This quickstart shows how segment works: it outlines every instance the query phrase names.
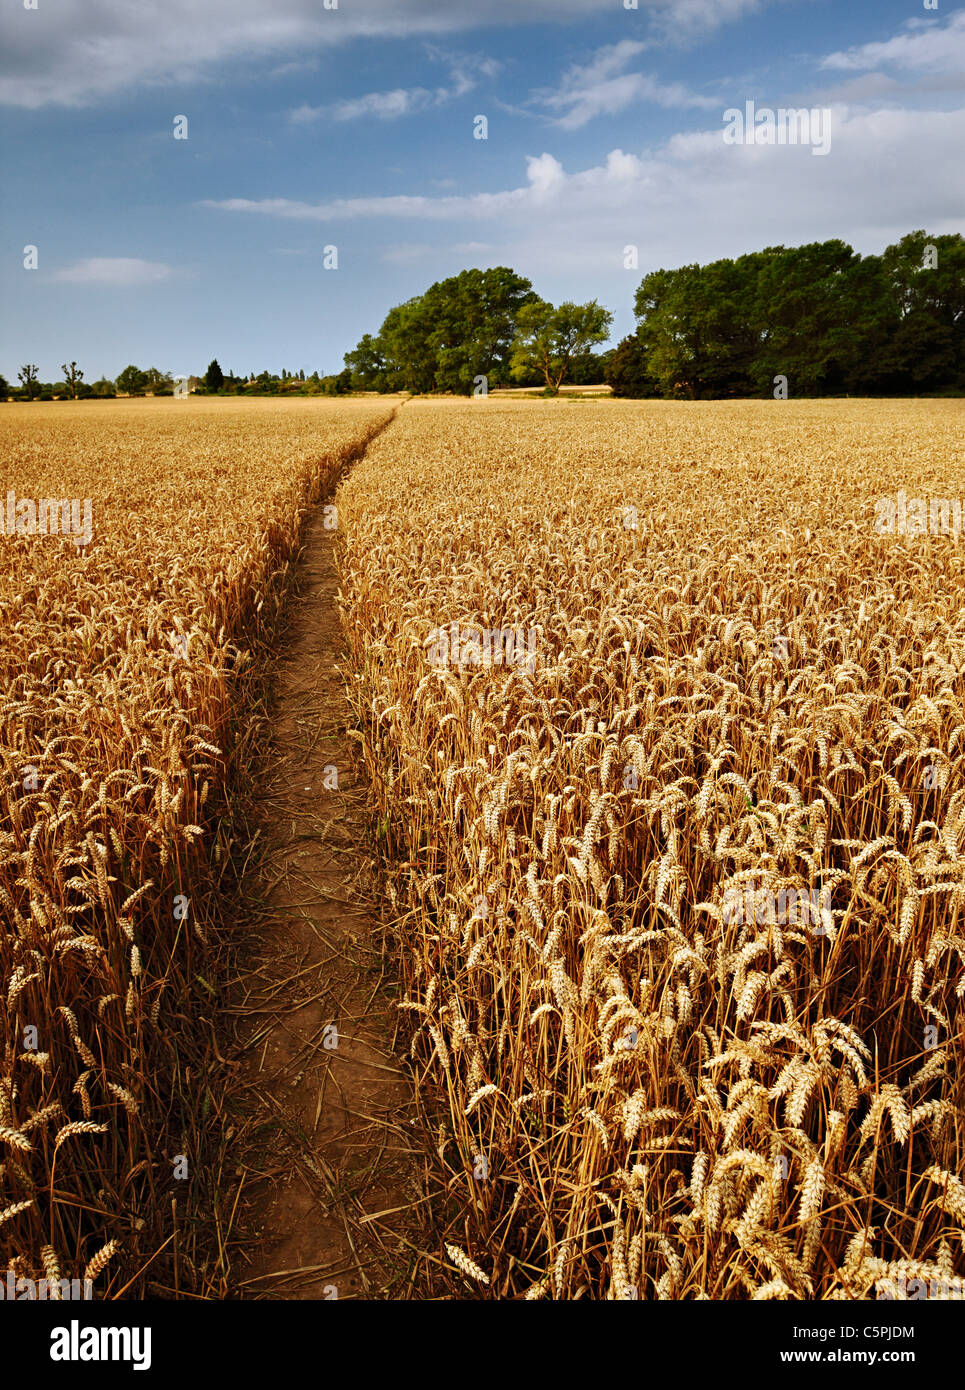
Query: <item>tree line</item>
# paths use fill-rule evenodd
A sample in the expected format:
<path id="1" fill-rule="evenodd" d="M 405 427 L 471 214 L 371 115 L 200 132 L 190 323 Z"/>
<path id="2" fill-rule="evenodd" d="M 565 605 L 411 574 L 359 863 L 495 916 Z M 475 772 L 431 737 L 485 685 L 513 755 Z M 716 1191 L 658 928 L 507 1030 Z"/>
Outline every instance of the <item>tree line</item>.
<path id="1" fill-rule="evenodd" d="M 40 382 L 37 364 L 24 364 L 18 371 L 19 388 L 12 387 L 0 374 L 0 398 L 35 400 L 112 398 L 119 394 L 136 395 L 173 395 L 174 383 L 172 376 L 153 367 L 143 371 L 132 365 L 128 367 L 113 380 L 103 376 L 92 383 L 84 381 L 84 373 L 75 361 L 60 366 L 64 378 L 57 382 Z"/>
<path id="2" fill-rule="evenodd" d="M 0 374 L 0 399 L 29 400 L 76 400 L 112 398 L 120 394 L 133 397 L 175 395 L 177 383 L 173 376 L 154 367 L 142 369 L 131 363 L 113 380 L 103 377 L 92 383 L 84 382 L 84 372 L 73 362 L 62 366 L 63 380 L 55 383 L 40 382 L 36 364 L 25 364 L 19 371 L 20 388 L 13 387 Z M 300 395 L 340 395 L 353 390 L 351 374 L 347 369 L 336 375 L 321 376 L 316 372 L 307 377 L 304 370 L 290 372 L 284 367 L 279 375 L 267 371 L 242 377 L 223 370 L 214 358 L 203 376 L 191 375 L 181 379 L 191 394 Z"/>
<path id="3" fill-rule="evenodd" d="M 861 256 L 839 238 L 791 248 L 777 246 L 733 258 L 652 271 L 641 282 L 635 296 L 636 330 L 612 350 L 594 351 L 608 337 L 613 315 L 597 302 L 551 304 L 537 296 L 530 281 L 507 267 L 467 270 L 390 309 L 377 334 L 364 334 L 338 374 L 249 372 L 245 378 L 223 370 L 214 358 L 203 377 L 189 377 L 188 389 L 197 393 L 339 395 L 352 391 L 477 394 L 512 384 L 537 387 L 556 395 L 563 384 L 609 383 L 616 396 L 700 399 L 753 396 L 898 395 L 965 391 L 965 237 L 914 231 L 877 256 Z M 115 395 L 173 395 L 176 385 L 169 373 L 129 365 L 113 382 L 104 378 L 87 385 L 76 362 L 62 364 L 63 382 L 40 384 L 35 364 L 21 367 L 19 390 L 0 377 L 0 399 L 82 399 Z"/>
<path id="4" fill-rule="evenodd" d="M 608 365 L 607 378 L 617 396 L 700 399 L 776 395 L 783 390 L 795 396 L 854 395 L 899 395 L 965 391 L 965 240 L 960 234 L 934 235 L 915 230 L 877 256 L 861 256 L 839 239 L 790 248 L 773 247 L 739 257 L 649 273 L 640 284 L 635 301 L 638 329 L 619 344 Z"/>
<path id="5" fill-rule="evenodd" d="M 345 359 L 355 390 L 471 393 L 496 386 L 539 385 L 554 395 L 565 380 L 573 384 L 608 382 L 617 396 L 699 399 L 780 395 L 909 394 L 965 391 L 965 239 L 959 234 L 935 235 L 916 230 L 878 256 L 861 256 L 839 238 L 797 247 L 771 247 L 739 257 L 648 273 L 635 294 L 636 331 L 608 352 L 592 351 L 606 336 L 613 317 L 597 303 L 551 305 L 536 295 L 530 282 L 507 267 L 466 271 L 391 309 L 377 334 L 366 334 Z"/>

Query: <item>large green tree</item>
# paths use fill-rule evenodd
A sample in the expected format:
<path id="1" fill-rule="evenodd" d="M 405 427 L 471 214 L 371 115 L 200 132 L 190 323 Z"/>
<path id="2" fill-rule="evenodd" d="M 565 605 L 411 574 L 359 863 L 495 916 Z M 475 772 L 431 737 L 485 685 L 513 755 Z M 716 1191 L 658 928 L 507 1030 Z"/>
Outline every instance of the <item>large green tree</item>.
<path id="1" fill-rule="evenodd" d="M 693 263 L 672 271 L 660 270 L 646 276 L 637 293 L 635 307 L 639 321 L 638 335 L 644 355 L 647 374 L 655 381 L 662 395 L 697 399 L 748 394 L 753 388 L 753 369 L 762 334 L 755 315 L 755 286 L 769 252 L 721 260 L 702 266 Z"/>
<path id="2" fill-rule="evenodd" d="M 147 385 L 147 373 L 130 363 L 117 377 L 115 383 L 116 389 L 120 392 L 134 396 L 143 394 Z"/>
<path id="3" fill-rule="evenodd" d="M 965 384 L 965 239 L 959 234 L 930 236 L 924 231 L 915 231 L 886 249 L 881 262 L 898 317 L 891 345 L 896 370 L 909 389 L 918 390 Z"/>
<path id="4" fill-rule="evenodd" d="M 344 359 L 347 369 L 351 372 L 353 384 L 360 390 L 387 390 L 388 380 L 384 348 L 380 339 L 375 338 L 370 334 L 365 334 L 354 350 L 345 354 Z"/>
<path id="5" fill-rule="evenodd" d="M 426 292 L 390 309 L 377 336 L 366 334 L 344 359 L 357 389 L 404 390 L 413 392 L 446 391 L 471 395 L 484 377 L 487 388 L 510 380 L 509 359 L 520 308 L 535 298 L 530 282 L 505 266 L 484 270 L 472 269 L 431 285 Z"/>
<path id="6" fill-rule="evenodd" d="M 385 358 L 389 389 L 418 393 L 432 391 L 435 385 L 436 350 L 432 340 L 432 321 L 424 302 L 424 297 L 416 297 L 391 309 L 384 320 L 379 336 Z"/>
<path id="7" fill-rule="evenodd" d="M 790 249 L 778 248 L 765 252 L 756 280 L 755 323 L 761 338 L 750 375 L 760 394 L 772 394 L 775 376 L 787 377 L 789 393 L 796 396 L 813 396 L 845 391 L 855 353 L 854 288 L 859 257 L 841 240 L 831 240 Z"/>
<path id="8" fill-rule="evenodd" d="M 605 373 L 605 382 L 610 385 L 613 396 L 631 398 L 652 398 L 658 394 L 658 386 L 647 370 L 647 360 L 640 338 L 636 333 L 623 338 L 610 356 Z"/>
<path id="9" fill-rule="evenodd" d="M 436 354 L 435 389 L 470 395 L 483 377 L 488 388 L 509 381 L 508 360 L 515 336 L 518 317 L 522 309 L 536 299 L 530 282 L 506 267 L 483 270 L 472 269 L 432 286 L 424 298 L 424 309 L 431 326 L 429 340 Z"/>
<path id="10" fill-rule="evenodd" d="M 574 358 L 586 352 L 592 345 L 606 340 L 613 316 L 595 300 L 579 305 L 567 300 L 556 307 L 546 301 L 537 299 L 523 305 L 518 312 L 511 362 L 514 374 L 523 377 L 536 370 L 544 377 L 548 393 L 557 394 Z"/>

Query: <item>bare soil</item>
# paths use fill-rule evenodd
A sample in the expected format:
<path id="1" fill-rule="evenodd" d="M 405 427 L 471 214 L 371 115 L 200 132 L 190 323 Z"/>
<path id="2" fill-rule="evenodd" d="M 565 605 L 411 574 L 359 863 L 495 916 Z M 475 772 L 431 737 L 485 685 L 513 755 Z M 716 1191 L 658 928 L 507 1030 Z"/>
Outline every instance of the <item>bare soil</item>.
<path id="1" fill-rule="evenodd" d="M 260 835 L 259 866 L 251 885 L 253 927 L 246 929 L 239 953 L 244 966 L 230 997 L 238 1036 L 233 1054 L 243 1117 L 235 1142 L 241 1195 L 231 1256 L 231 1283 L 236 1297 L 300 1299 L 401 1299 L 425 1296 L 425 1272 L 434 1261 L 419 1250 L 425 1168 L 411 1082 L 400 1053 L 396 986 L 380 923 L 364 788 L 353 758 L 352 715 L 339 665 L 343 654 L 333 542 L 320 505 L 308 526 L 274 691 L 270 749 L 254 791 Z"/>

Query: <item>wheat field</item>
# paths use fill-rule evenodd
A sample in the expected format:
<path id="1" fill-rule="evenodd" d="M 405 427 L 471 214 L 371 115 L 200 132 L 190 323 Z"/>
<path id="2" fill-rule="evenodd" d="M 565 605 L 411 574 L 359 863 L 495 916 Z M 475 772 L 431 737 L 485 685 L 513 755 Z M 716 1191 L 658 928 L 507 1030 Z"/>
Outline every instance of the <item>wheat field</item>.
<path id="1" fill-rule="evenodd" d="M 210 1191 L 232 1142 L 220 1116 L 219 971 L 235 844 L 234 801 L 253 735 L 251 682 L 277 627 L 307 513 L 357 461 L 336 495 L 347 678 L 358 721 L 410 1051 L 443 1198 L 433 1207 L 456 1298 L 820 1299 L 962 1297 L 965 1286 L 962 1059 L 965 931 L 965 565 L 958 535 L 880 523 L 891 499 L 963 498 L 960 401 L 676 403 L 413 400 L 342 401 L 9 405 L 0 422 L 3 518 L 28 521 L 40 498 L 91 499 L 91 535 L 2 534 L 0 773 L 0 1268 L 33 1278 L 90 1278 L 98 1296 L 224 1295 L 221 1222 Z"/>
<path id="2" fill-rule="evenodd" d="M 0 1269 L 31 1279 L 89 1278 L 97 1296 L 144 1293 L 146 1276 L 165 1283 L 175 1249 L 174 1292 L 205 1291 L 218 1285 L 218 1270 L 201 1268 L 216 1240 L 198 1221 L 224 1141 L 208 1134 L 214 1114 L 213 961 L 224 926 L 217 888 L 233 847 L 229 780 L 244 768 L 245 690 L 253 644 L 271 636 L 306 513 L 392 414 L 392 403 L 160 401 L 104 405 L 6 406 L 0 421 L 5 534 L 0 537 L 0 970 Z M 77 499 L 77 534 L 61 534 L 73 514 L 57 512 L 58 534 L 36 532 L 37 502 L 45 498 Z M 87 500 L 92 530 L 82 535 Z"/>
<path id="3" fill-rule="evenodd" d="M 542 403 L 411 401 L 339 491 L 343 602 L 367 771 L 390 842 L 391 898 L 415 1059 L 440 1119 L 437 1147 L 448 1190 L 446 1252 L 467 1298 L 846 1299 L 909 1295 L 909 1281 L 926 1281 L 933 1297 L 962 1297 L 965 1262 L 962 1101 L 965 861 L 965 567 L 960 537 L 881 528 L 881 499 L 963 497 L 962 402 Z"/>

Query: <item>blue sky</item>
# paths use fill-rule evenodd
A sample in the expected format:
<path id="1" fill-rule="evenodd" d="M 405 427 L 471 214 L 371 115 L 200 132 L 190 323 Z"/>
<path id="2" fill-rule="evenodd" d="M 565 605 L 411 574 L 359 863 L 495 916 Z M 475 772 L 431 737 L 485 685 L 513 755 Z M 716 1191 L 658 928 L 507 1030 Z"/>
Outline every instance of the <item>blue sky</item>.
<path id="1" fill-rule="evenodd" d="M 24 361 L 37 362 L 42 380 L 60 379 L 59 363 L 76 358 L 89 381 L 132 363 L 200 373 L 214 355 L 227 370 L 337 371 L 345 353 L 397 303 L 465 267 L 510 264 L 548 300 L 597 298 L 614 312 L 614 341 L 633 328 L 633 292 L 648 269 L 840 235 L 862 252 L 876 252 L 908 230 L 965 231 L 965 6 L 936 0 L 773 0 L 605 0 L 339 0 L 335 10 L 318 0 L 81 0 L 4 1 L 0 19 L 0 84 L 4 161 L 0 371 L 12 381 Z M 751 100 L 759 107 L 829 108 L 831 144 L 824 158 L 805 146 L 725 145 L 723 112 Z M 38 247 L 38 269 L 23 269 L 26 245 Z M 338 247 L 338 269 L 324 269 L 323 249 Z M 173 138 L 176 116 L 187 117 L 187 140 Z M 488 119 L 488 140 L 473 138 L 478 115 Z M 624 267 L 626 246 L 637 247 L 637 269 Z"/>

